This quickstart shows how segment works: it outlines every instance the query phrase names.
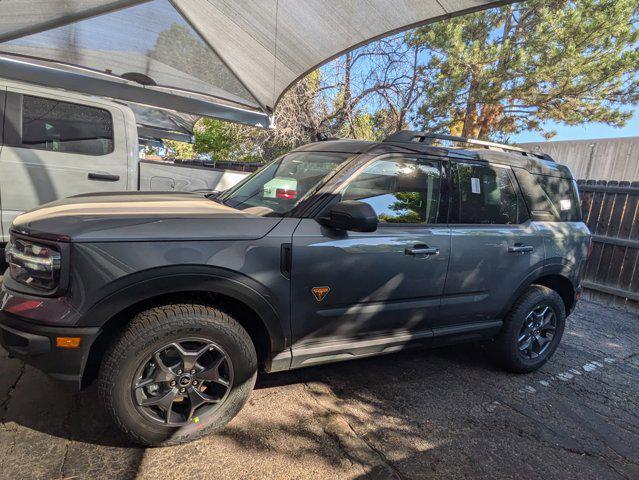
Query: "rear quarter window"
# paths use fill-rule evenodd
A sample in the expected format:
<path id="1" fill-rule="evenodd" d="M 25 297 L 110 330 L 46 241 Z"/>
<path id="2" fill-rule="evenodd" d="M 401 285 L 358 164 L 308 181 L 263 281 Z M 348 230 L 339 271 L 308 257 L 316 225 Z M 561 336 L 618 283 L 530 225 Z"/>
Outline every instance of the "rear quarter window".
<path id="1" fill-rule="evenodd" d="M 576 222 L 581 221 L 581 213 L 576 183 L 572 178 L 558 177 L 531 173 L 524 169 L 514 168 L 515 173 L 533 220 L 561 222 Z"/>

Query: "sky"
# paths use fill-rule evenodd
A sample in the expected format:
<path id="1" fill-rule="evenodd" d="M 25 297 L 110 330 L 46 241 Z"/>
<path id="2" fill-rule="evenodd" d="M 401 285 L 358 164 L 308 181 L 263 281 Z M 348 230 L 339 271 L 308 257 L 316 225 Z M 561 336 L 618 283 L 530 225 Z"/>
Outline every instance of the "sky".
<path id="1" fill-rule="evenodd" d="M 612 127 L 604 124 L 592 123 L 576 126 L 569 126 L 553 123 L 547 124 L 550 129 L 557 131 L 557 135 L 552 139 L 553 141 L 568 140 L 597 139 L 602 138 L 612 138 L 632 136 L 639 136 L 639 107 L 637 107 L 632 119 L 628 121 L 625 127 L 621 128 Z M 534 132 L 524 132 L 510 137 L 510 141 L 517 143 L 545 141 L 543 137 L 538 133 Z"/>
<path id="2" fill-rule="evenodd" d="M 82 48 L 131 51 L 144 53 L 153 48 L 160 32 L 170 27 L 172 23 L 186 24 L 167 0 L 155 0 L 151 2 L 91 19 L 69 26 L 61 27 L 44 33 L 36 34 L 14 42 L 19 45 L 65 44 L 70 41 L 77 42 Z M 551 139 L 554 141 L 639 136 L 639 106 L 634 109 L 634 116 L 624 127 L 618 128 L 602 124 L 591 123 L 577 126 L 568 126 L 551 122 L 545 125 L 547 130 L 555 130 L 558 134 Z M 544 141 L 542 135 L 536 132 L 523 132 L 509 138 L 509 142 L 518 143 Z M 373 67 L 364 58 L 364 63 L 357 66 L 365 70 Z M 131 32 L 138 32 L 133 37 Z M 323 68 L 331 68 L 329 64 Z M 429 55 L 426 51 L 422 55 Z"/>

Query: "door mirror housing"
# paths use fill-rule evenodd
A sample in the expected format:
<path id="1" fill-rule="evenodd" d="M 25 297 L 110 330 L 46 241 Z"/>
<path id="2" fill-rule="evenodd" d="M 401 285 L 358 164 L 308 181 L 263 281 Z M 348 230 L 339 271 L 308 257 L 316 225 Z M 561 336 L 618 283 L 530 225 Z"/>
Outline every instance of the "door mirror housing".
<path id="1" fill-rule="evenodd" d="M 363 202 L 351 200 L 347 200 L 335 204 L 332 206 L 325 217 L 320 218 L 320 223 L 325 226 L 334 230 L 364 232 L 371 232 L 376 231 L 378 224 L 378 218 L 376 213 L 372 207 L 368 204 Z"/>

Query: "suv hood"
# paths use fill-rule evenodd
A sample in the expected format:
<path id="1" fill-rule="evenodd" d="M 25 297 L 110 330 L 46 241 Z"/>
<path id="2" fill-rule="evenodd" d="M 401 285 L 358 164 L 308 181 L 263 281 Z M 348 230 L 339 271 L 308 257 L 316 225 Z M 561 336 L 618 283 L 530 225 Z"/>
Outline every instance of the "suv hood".
<path id="1" fill-rule="evenodd" d="M 256 216 L 222 205 L 199 194 L 183 192 L 135 192 L 131 193 L 100 193 L 80 195 L 49 203 L 17 217 L 14 221 L 12 231 L 39 237 L 78 242 L 119 241 L 201 240 L 247 240 L 260 238 L 265 235 L 279 222 L 280 218 Z"/>

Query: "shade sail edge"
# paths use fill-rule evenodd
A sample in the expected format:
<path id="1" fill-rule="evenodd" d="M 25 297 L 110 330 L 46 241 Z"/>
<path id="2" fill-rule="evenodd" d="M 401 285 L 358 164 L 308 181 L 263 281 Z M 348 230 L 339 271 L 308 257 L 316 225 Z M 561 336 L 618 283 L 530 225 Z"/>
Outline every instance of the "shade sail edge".
<path id="1" fill-rule="evenodd" d="M 153 89 L 121 82 L 98 78 L 80 73 L 66 71 L 46 66 L 25 62 L 10 58 L 0 56 L 0 68 L 1 76 L 10 80 L 21 81 L 103 97 L 128 101 L 144 105 L 200 115 L 263 128 L 271 127 L 271 119 L 269 115 L 263 112 L 254 111 L 243 109 L 190 97 L 158 91 Z"/>
<path id="2" fill-rule="evenodd" d="M 370 42 L 420 26 L 481 10 L 513 3 L 517 0 L 303 0 L 255 0 L 250 2 L 234 0 L 2 0 L 4 16 L 0 16 L 0 54 L 4 59 L 0 69 L 0 76 L 60 88 L 253 125 L 271 126 L 270 116 L 284 94 L 304 76 L 335 58 Z M 32 57 L 41 57 L 46 61 L 30 67 L 25 53 Z M 23 14 L 31 6 L 30 16 Z"/>

